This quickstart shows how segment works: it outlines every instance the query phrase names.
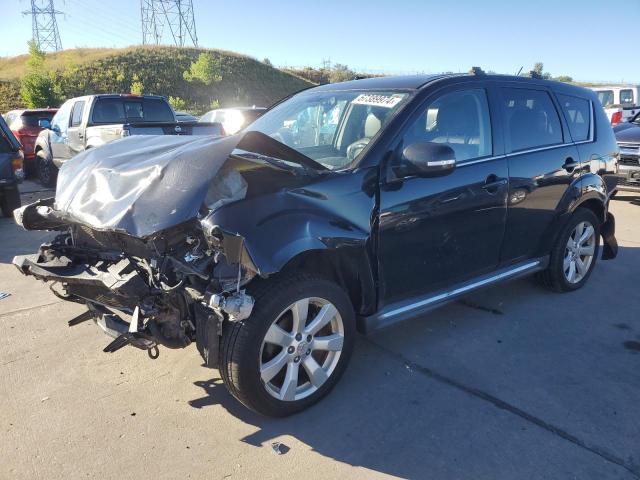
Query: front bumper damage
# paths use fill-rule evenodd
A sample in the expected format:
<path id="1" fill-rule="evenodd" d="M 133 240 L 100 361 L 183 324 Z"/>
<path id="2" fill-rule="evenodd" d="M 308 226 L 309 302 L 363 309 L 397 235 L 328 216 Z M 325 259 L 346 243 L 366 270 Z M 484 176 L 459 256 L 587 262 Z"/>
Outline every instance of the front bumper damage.
<path id="1" fill-rule="evenodd" d="M 241 289 L 256 273 L 241 236 L 226 233 L 211 223 L 194 222 L 193 229 L 181 227 L 178 232 L 167 232 L 146 241 L 121 234 L 94 231 L 82 226 L 62 222 L 51 209 L 51 201 L 45 200 L 22 208 L 16 218 L 26 229 L 34 225 L 69 231 L 59 235 L 50 243 L 43 244 L 36 254 L 15 256 L 13 263 L 21 273 L 48 283 L 54 294 L 63 299 L 86 305 L 87 311 L 69 321 L 69 327 L 91 320 L 114 340 L 103 349 L 112 354 L 127 345 L 148 351 L 149 358 L 158 358 L 160 346 L 183 349 L 194 341 L 207 366 L 217 368 L 222 325 L 226 321 L 241 321 L 250 316 L 254 300 Z"/>

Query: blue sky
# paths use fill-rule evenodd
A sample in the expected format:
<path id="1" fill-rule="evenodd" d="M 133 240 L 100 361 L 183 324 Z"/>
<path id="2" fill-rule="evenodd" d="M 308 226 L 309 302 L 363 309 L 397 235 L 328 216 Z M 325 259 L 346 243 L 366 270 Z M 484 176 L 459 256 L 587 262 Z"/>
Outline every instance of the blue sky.
<path id="1" fill-rule="evenodd" d="M 393 74 L 422 72 L 465 71 L 475 65 L 502 73 L 514 73 L 523 65 L 527 71 L 536 61 L 543 61 L 546 70 L 555 75 L 566 74 L 583 81 L 620 81 L 640 83 L 640 65 L 633 39 L 637 38 L 636 22 L 640 17 L 640 0 L 514 0 L 508 1 L 486 0 L 350 0 L 281 0 L 277 1 L 239 0 L 193 0 L 200 46 L 236 51 L 261 59 L 267 57 L 277 66 L 320 66 L 324 58 L 363 71 Z M 58 20 L 63 47 L 117 47 L 141 43 L 140 6 L 138 0 L 55 0 L 56 9 L 66 12 Z M 31 18 L 20 14 L 30 6 L 29 0 L 0 0 L 0 30 L 4 39 L 0 46 L 0 57 L 24 53 L 31 34 Z"/>

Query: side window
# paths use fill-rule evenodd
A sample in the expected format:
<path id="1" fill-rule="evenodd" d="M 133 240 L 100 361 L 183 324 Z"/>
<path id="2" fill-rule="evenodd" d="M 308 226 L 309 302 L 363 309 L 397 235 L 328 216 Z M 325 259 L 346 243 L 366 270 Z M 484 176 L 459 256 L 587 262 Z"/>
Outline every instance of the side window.
<path id="1" fill-rule="evenodd" d="M 82 120 L 82 115 L 85 101 L 79 101 L 74 104 L 71 115 L 71 122 L 70 127 L 76 127 L 80 125 Z"/>
<path id="2" fill-rule="evenodd" d="M 560 144 L 563 140 L 560 120 L 558 114 L 549 94 L 545 91 L 516 88 L 501 88 L 507 128 L 506 138 L 510 145 L 511 152 Z"/>
<path id="3" fill-rule="evenodd" d="M 458 162 L 492 155 L 492 146 L 491 125 L 487 97 L 484 89 L 472 89 L 448 93 L 438 98 L 430 103 L 414 124 L 410 126 L 404 136 L 403 141 L 405 146 L 418 142 L 426 142 L 443 143 L 449 145 L 454 151 Z"/>
<path id="4" fill-rule="evenodd" d="M 72 101 L 67 101 L 62 105 L 53 118 L 51 123 L 54 130 L 58 130 L 60 135 L 66 135 L 69 123 L 69 119 L 72 106 Z"/>
<path id="5" fill-rule="evenodd" d="M 591 105 L 589 101 L 584 99 L 571 96 L 558 94 L 557 96 L 562 108 L 570 130 L 571 135 L 574 141 L 584 141 L 589 139 L 591 115 L 590 113 Z"/>
<path id="6" fill-rule="evenodd" d="M 631 89 L 624 89 L 619 91 L 620 99 L 620 103 L 623 104 L 634 104 L 634 99 L 633 90 Z"/>
<path id="7" fill-rule="evenodd" d="M 614 95 L 612 90 L 604 90 L 600 91 L 596 91 L 598 99 L 603 106 L 605 108 L 610 105 L 614 104 Z"/>

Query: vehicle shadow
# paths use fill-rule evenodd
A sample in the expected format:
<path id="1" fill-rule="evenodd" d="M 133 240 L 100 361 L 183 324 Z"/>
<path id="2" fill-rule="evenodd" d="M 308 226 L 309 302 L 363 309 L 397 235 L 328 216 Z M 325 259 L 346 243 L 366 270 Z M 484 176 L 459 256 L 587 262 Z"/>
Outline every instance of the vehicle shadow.
<path id="1" fill-rule="evenodd" d="M 391 331 L 369 338 L 359 337 L 351 364 L 334 391 L 313 408 L 291 417 L 279 419 L 263 417 L 248 410 L 228 393 L 217 373 L 211 378 L 194 382 L 203 395 L 188 402 L 191 407 L 199 409 L 220 406 L 239 420 L 256 428 L 255 432 L 237 440 L 257 447 L 270 448 L 270 443 L 284 436 L 293 437 L 322 455 L 350 465 L 404 478 L 518 478 L 560 477 L 558 468 L 571 468 L 586 459 L 598 463 L 599 459 L 574 448 L 572 444 L 524 421 L 519 415 L 505 414 L 510 409 L 485 401 L 473 392 L 485 389 L 497 398 L 507 400 L 513 395 L 525 398 L 535 391 L 553 391 L 550 404 L 558 406 L 554 413 L 544 410 L 542 421 L 552 419 L 570 431 L 580 429 L 578 422 L 565 425 L 563 419 L 570 415 L 588 418 L 601 408 L 617 406 L 619 414 L 628 407 L 615 388 L 605 385 L 582 405 L 571 404 L 567 399 L 580 394 L 580 383 L 571 384 L 558 393 L 551 384 L 528 384 L 540 373 L 529 371 L 525 365 L 511 377 L 498 374 L 500 389 L 493 391 L 494 361 L 517 364 L 529 344 L 537 358 L 542 340 L 536 330 L 542 324 L 561 339 L 574 333 L 564 329 L 583 331 L 586 325 L 578 321 L 568 324 L 563 312 L 569 302 L 586 305 L 597 304 L 597 297 L 612 297 L 615 293 L 628 290 L 629 265 L 640 265 L 640 248 L 621 247 L 617 261 L 599 263 L 588 285 L 581 291 L 563 295 L 548 292 L 529 278 L 485 290 Z M 626 359 L 621 366 L 616 356 L 609 361 L 619 369 L 631 368 L 633 348 L 630 329 L 628 319 L 618 325 L 606 322 L 600 327 L 612 331 L 612 338 L 602 338 L 599 331 L 591 334 Z M 592 369 L 600 354 L 582 351 L 581 339 L 574 352 L 565 344 L 547 343 L 545 356 L 562 361 L 571 357 L 581 357 L 577 372 L 586 379 L 599 373 Z M 602 424 L 596 442 L 618 444 L 620 430 L 625 430 L 623 417 Z M 463 365 L 467 370 L 467 379 L 454 374 L 450 383 L 439 378 L 448 362 Z M 521 345 L 505 351 L 501 338 L 520 337 Z M 617 465 L 604 464 L 604 478 L 615 477 Z M 556 317 L 540 313 L 541 304 L 553 305 Z M 469 341 L 495 345 L 479 352 Z M 535 403 L 515 403 L 520 408 L 534 408 Z M 603 306 L 598 315 L 609 315 L 609 307 Z M 470 382 L 467 390 L 452 384 Z M 545 318 L 533 323 L 534 314 Z M 604 364 L 599 369 L 605 371 L 612 366 Z M 530 323 L 529 330 L 524 330 L 523 323 Z M 415 372 L 417 364 L 425 367 Z"/>

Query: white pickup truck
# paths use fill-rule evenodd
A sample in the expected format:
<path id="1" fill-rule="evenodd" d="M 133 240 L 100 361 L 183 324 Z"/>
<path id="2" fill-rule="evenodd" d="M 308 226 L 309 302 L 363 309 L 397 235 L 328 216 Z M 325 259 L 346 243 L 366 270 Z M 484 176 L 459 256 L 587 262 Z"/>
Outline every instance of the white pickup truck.
<path id="1" fill-rule="evenodd" d="M 612 125 L 616 125 L 626 121 L 640 112 L 640 85 L 616 85 L 614 86 L 600 86 L 590 88 L 597 93 L 598 98 L 603 106 Z"/>
<path id="2" fill-rule="evenodd" d="M 149 95 L 113 94 L 98 94 L 69 99 L 60 107 L 51 122 L 45 121 L 40 125 L 43 129 L 35 141 L 36 169 L 40 182 L 47 187 L 55 185 L 57 172 L 61 165 L 79 153 L 91 148 L 95 148 L 120 138 L 132 135 L 222 135 L 222 126 L 218 123 L 178 122 L 174 112 L 165 97 Z"/>

